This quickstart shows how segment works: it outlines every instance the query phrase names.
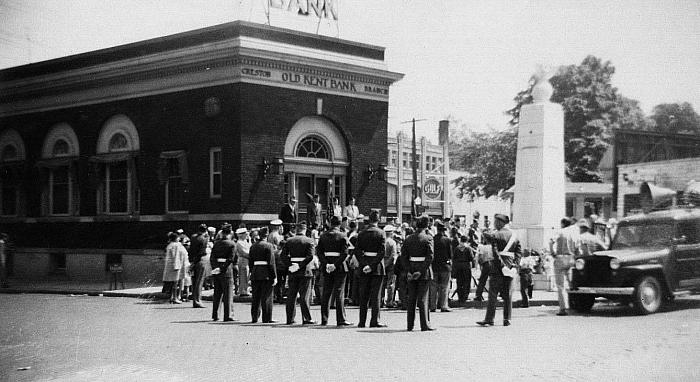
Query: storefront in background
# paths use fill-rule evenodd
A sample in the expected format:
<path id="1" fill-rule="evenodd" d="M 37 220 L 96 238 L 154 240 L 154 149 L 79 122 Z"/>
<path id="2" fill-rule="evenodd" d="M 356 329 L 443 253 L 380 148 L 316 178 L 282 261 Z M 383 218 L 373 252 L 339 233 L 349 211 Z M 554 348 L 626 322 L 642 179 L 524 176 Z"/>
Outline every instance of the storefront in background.
<path id="1" fill-rule="evenodd" d="M 389 85 L 403 77 L 387 70 L 382 47 L 240 21 L 0 71 L 0 225 L 16 242 L 15 275 L 38 278 L 54 272 L 77 278 L 103 279 L 107 263 L 123 263 L 126 277 L 156 277 L 162 270 L 157 258 L 165 245 L 165 232 L 181 228 L 192 233 L 198 224 L 245 223 L 252 226 L 275 219 L 287 195 L 296 194 L 300 202 L 298 214 L 304 218 L 308 194 L 319 194 L 324 204 L 335 195 L 344 203 L 354 195 L 361 212 L 376 208 L 386 211 L 386 185 L 369 172 L 386 162 Z"/>

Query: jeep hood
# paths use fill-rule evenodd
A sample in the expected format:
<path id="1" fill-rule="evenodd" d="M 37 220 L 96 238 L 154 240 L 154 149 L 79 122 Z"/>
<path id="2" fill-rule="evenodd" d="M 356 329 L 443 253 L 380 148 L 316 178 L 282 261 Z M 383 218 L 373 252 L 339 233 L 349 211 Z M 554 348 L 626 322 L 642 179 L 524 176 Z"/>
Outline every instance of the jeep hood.
<path id="1" fill-rule="evenodd" d="M 619 249 L 615 250 L 599 251 L 595 252 L 593 256 L 605 256 L 618 259 L 624 263 L 628 263 L 645 262 L 651 260 L 664 258 L 669 255 L 670 251 L 668 248 L 661 247 L 651 248 L 647 247 L 643 248 L 639 247 L 630 247 L 632 248 Z"/>

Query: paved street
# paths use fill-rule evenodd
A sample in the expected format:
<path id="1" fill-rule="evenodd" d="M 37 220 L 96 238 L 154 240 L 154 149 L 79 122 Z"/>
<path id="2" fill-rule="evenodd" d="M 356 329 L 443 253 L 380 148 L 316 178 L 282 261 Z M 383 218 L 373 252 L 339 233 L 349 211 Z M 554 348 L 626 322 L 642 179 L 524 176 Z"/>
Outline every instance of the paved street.
<path id="1" fill-rule="evenodd" d="M 487 328 L 477 327 L 474 322 L 484 317 L 481 309 L 455 309 L 452 313 L 433 313 L 432 320 L 438 331 L 429 333 L 405 332 L 405 311 L 382 311 L 382 319 L 390 325 L 388 329 L 326 328 L 244 323 L 249 321 L 249 304 L 235 304 L 235 316 L 242 321 L 232 323 L 210 322 L 211 309 L 193 309 L 186 305 L 173 305 L 142 299 L 30 294 L 18 295 L 0 295 L 0 355 L 0 381 L 51 380 L 72 381 L 117 380 L 122 381 L 249 380 L 441 380 L 447 378 L 480 380 L 699 380 L 700 330 L 700 296 L 678 300 L 673 309 L 650 316 L 636 316 L 626 307 L 599 304 L 589 316 L 555 317 L 556 307 L 538 307 L 514 310 L 513 327 L 500 326 L 501 310 L 497 311 L 498 326 Z M 274 318 L 282 322 L 284 313 L 282 306 L 275 305 Z M 358 311 L 351 307 L 349 318 L 356 322 Z M 318 307 L 313 307 L 314 319 L 320 318 Z M 334 358 L 342 350 L 342 361 Z"/>

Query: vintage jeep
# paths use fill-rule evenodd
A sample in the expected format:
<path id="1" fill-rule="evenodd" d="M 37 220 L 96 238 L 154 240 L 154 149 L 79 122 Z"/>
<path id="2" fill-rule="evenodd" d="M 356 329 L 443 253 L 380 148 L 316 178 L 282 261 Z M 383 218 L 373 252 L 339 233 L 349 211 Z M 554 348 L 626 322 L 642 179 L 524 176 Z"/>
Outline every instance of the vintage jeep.
<path id="1" fill-rule="evenodd" d="M 672 301 L 674 297 L 700 290 L 700 209 L 690 206 L 640 214 L 624 218 L 620 222 L 610 250 L 596 252 L 591 256 L 587 256 L 576 259 L 569 296 L 572 309 L 581 312 L 589 312 L 598 296 L 627 303 L 632 303 L 636 311 L 642 314 L 654 313 L 666 302 Z"/>

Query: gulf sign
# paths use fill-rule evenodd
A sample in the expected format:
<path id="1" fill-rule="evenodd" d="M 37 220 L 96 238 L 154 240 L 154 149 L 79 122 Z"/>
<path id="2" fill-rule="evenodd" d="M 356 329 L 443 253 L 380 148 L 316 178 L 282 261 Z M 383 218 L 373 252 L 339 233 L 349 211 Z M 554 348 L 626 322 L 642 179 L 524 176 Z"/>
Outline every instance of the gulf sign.
<path id="1" fill-rule="evenodd" d="M 435 178 L 428 178 L 425 182 L 423 186 L 423 195 L 430 199 L 440 199 L 442 195 L 443 188 L 439 180 Z"/>

